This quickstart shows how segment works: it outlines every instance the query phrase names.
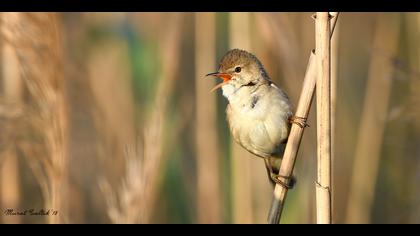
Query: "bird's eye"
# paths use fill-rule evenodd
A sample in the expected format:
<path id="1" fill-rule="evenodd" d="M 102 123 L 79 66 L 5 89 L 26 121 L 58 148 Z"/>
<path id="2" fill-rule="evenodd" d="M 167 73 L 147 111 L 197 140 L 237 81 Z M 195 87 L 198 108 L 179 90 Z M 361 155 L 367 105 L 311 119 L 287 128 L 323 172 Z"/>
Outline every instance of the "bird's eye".
<path id="1" fill-rule="evenodd" d="M 241 67 L 236 67 L 235 70 L 236 74 L 237 73 L 241 72 Z"/>

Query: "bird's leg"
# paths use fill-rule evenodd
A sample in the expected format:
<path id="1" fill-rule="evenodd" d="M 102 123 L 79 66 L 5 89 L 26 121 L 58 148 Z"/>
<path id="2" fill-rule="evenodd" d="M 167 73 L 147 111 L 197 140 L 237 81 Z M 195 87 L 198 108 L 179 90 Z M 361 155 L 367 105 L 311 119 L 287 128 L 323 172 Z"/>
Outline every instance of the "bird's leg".
<path id="1" fill-rule="evenodd" d="M 292 177 L 279 175 L 280 174 L 271 173 L 270 176 L 271 178 L 275 183 L 280 185 L 287 189 L 293 189 L 294 186 L 296 181 L 295 180 L 293 176 Z M 289 182 L 290 183 L 286 183 L 281 180 L 280 181 L 280 177 L 288 179 L 290 179 Z"/>
<path id="2" fill-rule="evenodd" d="M 293 177 L 288 176 L 285 176 L 275 173 L 270 163 L 269 158 L 264 158 L 265 163 L 268 175 L 270 180 L 282 186 L 287 189 L 292 189 L 294 186 L 296 182 L 295 178 L 292 176 Z M 289 179 L 288 183 L 286 183 L 279 179 L 282 178 Z"/>
<path id="3" fill-rule="evenodd" d="M 303 128 L 308 127 L 310 126 L 306 123 L 307 119 L 307 118 L 297 116 L 293 116 L 289 118 L 289 122 L 291 123 L 295 123 L 296 124 L 300 127 Z"/>

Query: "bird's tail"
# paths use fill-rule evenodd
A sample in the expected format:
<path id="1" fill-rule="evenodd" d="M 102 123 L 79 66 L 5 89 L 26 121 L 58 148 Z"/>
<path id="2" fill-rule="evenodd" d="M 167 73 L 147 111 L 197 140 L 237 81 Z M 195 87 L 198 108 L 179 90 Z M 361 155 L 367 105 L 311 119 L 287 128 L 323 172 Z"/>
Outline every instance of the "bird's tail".
<path id="1" fill-rule="evenodd" d="M 272 202 L 268 216 L 268 223 L 271 224 L 278 224 L 280 220 L 280 216 L 282 211 L 284 202 L 283 202 L 285 198 L 281 199 L 280 194 L 279 195 L 275 188 L 276 187 L 274 184 L 274 192 Z M 296 181 L 296 177 L 294 176 L 292 176 L 288 183 L 288 185 L 292 187 L 295 185 Z M 279 188 L 283 188 L 281 187 L 279 186 Z"/>
<path id="2" fill-rule="evenodd" d="M 279 198 L 274 195 L 273 198 L 269 213 L 267 221 L 268 221 L 268 224 L 278 224 L 280 220 L 281 210 L 282 212 L 283 206 L 282 207 L 283 202 Z"/>
<path id="3" fill-rule="evenodd" d="M 276 187 L 276 183 L 274 182 L 272 178 L 269 178 L 271 183 L 272 183 L 274 190 L 273 198 L 271 206 L 268 217 L 268 223 L 271 224 L 278 224 L 280 220 L 281 211 L 282 211 L 284 202 L 283 204 L 284 199 L 281 199 L 280 194 L 278 194 L 275 188 Z M 280 169 L 281 159 L 279 158 L 271 157 L 269 163 L 267 164 L 271 165 L 269 169 L 275 173 L 278 174 Z M 293 188 L 297 181 L 296 177 L 292 175 L 289 180 L 284 183 L 287 188 Z"/>

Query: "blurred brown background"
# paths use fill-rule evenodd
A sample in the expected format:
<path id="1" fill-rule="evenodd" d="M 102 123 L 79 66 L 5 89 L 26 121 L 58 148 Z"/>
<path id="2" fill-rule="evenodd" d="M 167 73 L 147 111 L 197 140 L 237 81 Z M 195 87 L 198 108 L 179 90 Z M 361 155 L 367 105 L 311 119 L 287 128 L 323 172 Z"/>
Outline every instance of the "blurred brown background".
<path id="1" fill-rule="evenodd" d="M 263 161 L 249 154 L 231 140 L 224 113 L 227 102 L 219 92 L 209 93 L 216 81 L 203 76 L 217 69 L 218 60 L 231 48 L 242 48 L 254 53 L 263 63 L 272 79 L 287 92 L 293 103 L 297 104 L 310 51 L 315 45 L 314 21 L 309 13 L 1 13 L 0 66 L 0 223 L 265 223 L 271 201 L 272 188 L 267 179 Z M 335 223 L 420 223 L 420 45 L 420 13 L 340 13 L 332 44 L 334 116 L 333 209 Z M 315 101 L 298 155 L 295 171 L 299 183 L 287 196 L 282 223 L 315 223 L 316 136 Z M 13 216 L 6 214 L 7 208 L 15 211 L 51 209 L 59 213 L 55 216 Z"/>

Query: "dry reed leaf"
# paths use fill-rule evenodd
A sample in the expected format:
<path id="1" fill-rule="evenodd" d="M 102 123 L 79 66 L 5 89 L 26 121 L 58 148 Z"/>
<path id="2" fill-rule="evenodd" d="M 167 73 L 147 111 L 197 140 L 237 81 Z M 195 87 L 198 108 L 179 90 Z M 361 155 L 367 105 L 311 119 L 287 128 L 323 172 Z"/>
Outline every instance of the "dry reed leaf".
<path id="1" fill-rule="evenodd" d="M 62 200 L 62 195 L 65 190 L 65 176 L 66 168 L 65 145 L 66 122 L 64 102 L 64 94 L 62 86 L 60 35 L 60 26 L 57 14 L 51 13 L 2 13 L 1 21 L 2 25 L 1 30 L 2 39 L 13 47 L 16 52 L 22 76 L 30 94 L 29 105 L 33 107 L 34 112 L 31 117 L 32 132 L 37 133 L 42 139 L 42 146 L 45 151 L 43 155 L 34 151 L 34 145 L 40 145 L 30 139 L 22 141 L 21 149 L 25 152 L 27 160 L 36 175 L 42 190 L 46 208 L 51 208 L 59 211 L 59 216 L 46 218 L 51 223 L 57 223 L 66 220 L 66 210 Z"/>
<path id="2" fill-rule="evenodd" d="M 164 124 L 167 110 L 167 106 L 173 90 L 177 73 L 179 59 L 180 49 L 182 22 L 182 15 L 178 13 L 172 13 L 166 20 L 167 27 L 159 33 L 162 34 L 159 41 L 162 46 L 162 70 L 157 79 L 158 83 L 157 90 L 155 96 L 153 109 L 147 118 L 144 127 L 140 143 L 135 148 L 128 146 L 126 154 L 126 163 L 125 174 L 119 187 L 114 191 L 108 181 L 104 179 L 100 180 L 101 189 L 104 191 L 108 209 L 108 215 L 113 223 L 123 222 L 126 223 L 150 223 L 155 203 L 158 184 L 162 175 L 161 169 L 164 161 L 162 153 L 163 141 L 162 137 Z"/>

